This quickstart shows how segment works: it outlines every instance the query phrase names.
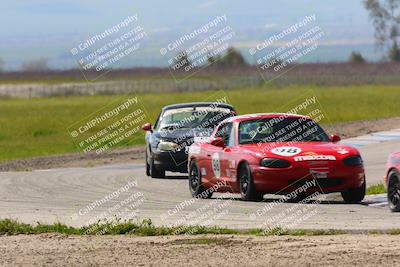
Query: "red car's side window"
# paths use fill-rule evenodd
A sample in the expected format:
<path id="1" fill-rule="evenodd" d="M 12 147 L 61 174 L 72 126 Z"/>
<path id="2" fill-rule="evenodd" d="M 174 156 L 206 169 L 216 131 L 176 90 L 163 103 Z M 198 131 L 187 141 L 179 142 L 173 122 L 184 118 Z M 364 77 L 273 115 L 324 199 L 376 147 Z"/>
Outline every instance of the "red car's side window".
<path id="1" fill-rule="evenodd" d="M 224 140 L 225 145 L 228 145 L 229 142 L 231 138 L 230 139 L 232 128 L 232 123 L 227 123 L 220 125 L 220 126 L 217 130 L 215 134 L 215 137 L 222 137 Z"/>

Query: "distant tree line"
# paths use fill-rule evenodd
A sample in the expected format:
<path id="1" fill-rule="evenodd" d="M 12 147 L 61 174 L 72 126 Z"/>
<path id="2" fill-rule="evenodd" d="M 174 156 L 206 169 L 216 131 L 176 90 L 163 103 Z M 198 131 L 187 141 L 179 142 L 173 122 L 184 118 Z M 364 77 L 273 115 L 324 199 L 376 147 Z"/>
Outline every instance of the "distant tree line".
<path id="1" fill-rule="evenodd" d="M 48 64 L 48 60 L 45 58 L 38 58 L 40 59 L 32 60 L 27 62 L 22 65 L 22 70 L 26 72 L 33 72 L 42 71 L 46 71 L 50 70 L 50 68 Z"/>
<path id="2" fill-rule="evenodd" d="M 21 69 L 22 71 L 27 72 L 34 72 L 47 71 L 51 70 L 51 69 L 48 63 L 48 59 L 44 58 L 38 58 L 40 59 L 36 59 L 29 61 L 28 61 L 22 64 Z M 0 72 L 6 71 L 5 70 L 5 65 L 6 65 L 3 59 L 0 58 Z"/>
<path id="3" fill-rule="evenodd" d="M 216 56 L 210 56 L 208 59 L 208 63 L 216 65 L 214 66 L 227 67 L 247 66 L 248 64 L 244 58 L 241 53 L 232 47 L 228 48 L 225 54 L 221 56 L 220 55 Z"/>
<path id="4" fill-rule="evenodd" d="M 349 61 L 349 62 L 354 63 L 365 63 L 366 61 L 362 55 L 361 53 L 354 51 L 353 51 L 350 56 Z"/>
<path id="5" fill-rule="evenodd" d="M 248 64 L 240 52 L 233 47 L 229 47 L 224 55 L 219 55 L 215 56 L 209 55 L 207 59 L 207 63 L 215 66 L 222 67 L 234 67 L 247 66 Z M 178 53 L 175 57 L 174 66 L 179 66 L 179 69 L 189 67 L 193 64 L 190 59 L 186 51 L 183 51 Z"/>

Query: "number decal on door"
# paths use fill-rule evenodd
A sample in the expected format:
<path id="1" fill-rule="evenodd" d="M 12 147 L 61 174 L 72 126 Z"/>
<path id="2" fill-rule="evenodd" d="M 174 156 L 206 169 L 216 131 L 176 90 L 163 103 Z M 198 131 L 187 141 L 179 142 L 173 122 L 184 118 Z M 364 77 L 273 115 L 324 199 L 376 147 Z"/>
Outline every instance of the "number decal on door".
<path id="1" fill-rule="evenodd" d="M 215 176 L 218 180 L 221 176 L 220 161 L 219 154 L 220 153 L 214 153 L 212 156 L 212 168 Z"/>

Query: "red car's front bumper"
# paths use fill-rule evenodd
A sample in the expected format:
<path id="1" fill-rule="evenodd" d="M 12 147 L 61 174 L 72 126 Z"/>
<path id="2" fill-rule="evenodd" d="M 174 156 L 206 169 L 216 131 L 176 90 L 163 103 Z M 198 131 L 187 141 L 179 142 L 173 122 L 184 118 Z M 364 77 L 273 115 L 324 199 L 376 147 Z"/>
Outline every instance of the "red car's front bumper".
<path id="1" fill-rule="evenodd" d="M 251 166 L 253 175 L 253 179 L 257 192 L 281 194 L 292 192 L 303 186 L 307 192 L 317 192 L 324 193 L 339 192 L 350 189 L 360 187 L 363 183 L 365 179 L 365 175 L 363 167 L 342 167 L 336 168 L 334 167 L 326 173 L 326 177 L 318 177 L 318 175 L 312 175 L 309 169 L 300 166 L 283 169 L 275 169 L 258 166 Z M 315 182 L 309 183 L 314 180 L 315 178 Z"/>

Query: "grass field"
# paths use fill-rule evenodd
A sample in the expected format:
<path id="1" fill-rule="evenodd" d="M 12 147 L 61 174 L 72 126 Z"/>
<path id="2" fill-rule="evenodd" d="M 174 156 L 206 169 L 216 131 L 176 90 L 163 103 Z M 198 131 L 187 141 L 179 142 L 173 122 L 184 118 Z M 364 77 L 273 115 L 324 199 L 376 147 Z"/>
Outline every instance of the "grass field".
<path id="1" fill-rule="evenodd" d="M 60 223 L 50 224 L 52 225 L 42 224 L 32 225 L 16 222 L 18 221 L 7 219 L 0 219 L 0 235 L 30 234 L 57 233 L 69 235 L 127 235 L 150 236 L 181 235 L 200 235 L 208 234 L 219 235 L 223 234 L 238 235 L 244 234 L 257 236 L 266 235 L 282 235 L 303 236 L 332 235 L 345 234 L 345 231 L 335 230 L 305 230 L 301 229 L 295 230 L 276 228 L 266 231 L 262 229 L 236 230 L 232 229 L 217 227 L 195 226 L 155 227 L 150 219 L 146 219 L 140 222 L 126 221 L 122 221 L 118 220 L 109 222 L 103 222 L 77 228 L 68 226 Z M 201 240 L 194 241 L 203 244 L 209 243 L 209 240 Z"/>
<path id="2" fill-rule="evenodd" d="M 400 86 L 318 87 L 295 86 L 284 88 L 265 87 L 215 92 L 162 93 L 137 95 L 140 101 L 148 112 L 151 122 L 155 120 L 162 106 L 173 103 L 203 101 L 213 101 L 224 96 L 235 106 L 240 114 L 263 112 L 285 112 L 304 101 L 304 99 L 315 95 L 326 118 L 325 124 L 361 120 L 367 120 L 400 116 L 400 112 L 398 108 L 400 101 Z M 68 133 L 68 127 L 92 113 L 121 98 L 123 96 L 86 96 L 82 97 L 27 99 L 0 99 L 0 161 L 71 152 L 77 152 L 72 140 Z M 145 142 L 141 135 L 128 145 L 136 145 Z"/>

